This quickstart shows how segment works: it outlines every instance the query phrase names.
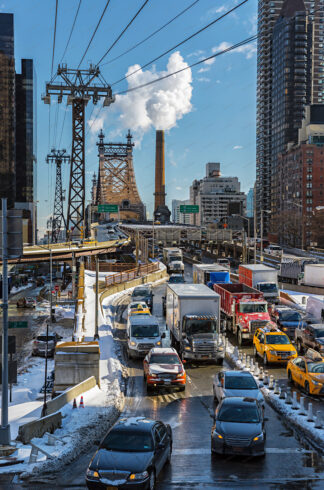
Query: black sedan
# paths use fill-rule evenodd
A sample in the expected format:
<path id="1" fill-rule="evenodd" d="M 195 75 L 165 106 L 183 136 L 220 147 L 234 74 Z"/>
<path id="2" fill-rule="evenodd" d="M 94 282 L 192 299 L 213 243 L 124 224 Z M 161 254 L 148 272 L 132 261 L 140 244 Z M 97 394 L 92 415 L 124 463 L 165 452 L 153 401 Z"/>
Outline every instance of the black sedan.
<path id="1" fill-rule="evenodd" d="M 86 475 L 86 483 L 88 488 L 93 489 L 147 489 L 151 490 L 155 489 L 156 478 L 165 464 L 170 462 L 172 450 L 172 434 L 171 427 L 161 422 L 143 417 L 121 418 L 107 434 L 90 462 Z"/>

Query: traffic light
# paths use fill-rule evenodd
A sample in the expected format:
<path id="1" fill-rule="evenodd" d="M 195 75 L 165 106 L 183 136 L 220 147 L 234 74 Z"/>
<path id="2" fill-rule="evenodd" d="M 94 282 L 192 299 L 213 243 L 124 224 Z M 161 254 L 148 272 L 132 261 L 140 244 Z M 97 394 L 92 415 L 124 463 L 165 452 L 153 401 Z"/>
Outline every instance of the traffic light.
<path id="1" fill-rule="evenodd" d="M 23 253 L 23 224 L 22 215 L 23 211 L 16 209 L 7 210 L 7 258 L 15 258 L 20 257 Z M 0 258 L 3 255 L 2 250 L 2 217 L 0 211 Z"/>

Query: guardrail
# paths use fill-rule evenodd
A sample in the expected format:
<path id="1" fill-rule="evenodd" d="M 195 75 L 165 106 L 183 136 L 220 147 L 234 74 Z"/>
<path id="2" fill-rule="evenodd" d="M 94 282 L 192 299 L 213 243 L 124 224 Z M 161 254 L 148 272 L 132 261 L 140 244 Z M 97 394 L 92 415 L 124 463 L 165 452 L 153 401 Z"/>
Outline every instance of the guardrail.
<path id="1" fill-rule="evenodd" d="M 109 286 L 132 280 L 138 277 L 141 277 L 150 273 L 155 272 L 159 270 L 159 263 L 151 263 L 153 264 L 142 265 L 136 268 L 123 272 L 107 276 L 106 276 L 105 280 L 106 286 Z"/>

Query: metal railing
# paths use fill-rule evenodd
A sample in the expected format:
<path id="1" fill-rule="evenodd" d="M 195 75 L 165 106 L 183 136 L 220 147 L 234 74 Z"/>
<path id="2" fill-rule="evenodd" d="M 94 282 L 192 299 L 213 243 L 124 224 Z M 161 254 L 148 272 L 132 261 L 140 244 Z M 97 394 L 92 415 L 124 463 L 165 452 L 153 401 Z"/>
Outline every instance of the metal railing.
<path id="1" fill-rule="evenodd" d="M 123 272 L 106 276 L 105 280 L 106 286 L 109 286 L 126 282 L 159 270 L 159 263 L 153 263 L 151 264 L 141 265 L 136 268 Z"/>

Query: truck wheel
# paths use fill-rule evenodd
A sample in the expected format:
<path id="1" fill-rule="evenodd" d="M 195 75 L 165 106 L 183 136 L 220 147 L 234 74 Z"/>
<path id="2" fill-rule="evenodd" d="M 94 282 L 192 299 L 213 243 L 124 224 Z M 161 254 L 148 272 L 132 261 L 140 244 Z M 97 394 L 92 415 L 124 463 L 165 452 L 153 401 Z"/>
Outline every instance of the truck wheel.
<path id="1" fill-rule="evenodd" d="M 238 343 L 241 347 L 243 342 L 242 336 L 242 333 L 239 329 L 237 335 Z"/>
<path id="2" fill-rule="evenodd" d="M 302 355 L 304 351 L 303 346 L 300 340 L 298 340 L 297 343 L 297 349 L 299 354 Z"/>
<path id="3" fill-rule="evenodd" d="M 222 366 L 223 364 L 223 360 L 225 359 L 222 358 L 218 358 L 220 359 L 216 360 L 216 365 Z"/>

